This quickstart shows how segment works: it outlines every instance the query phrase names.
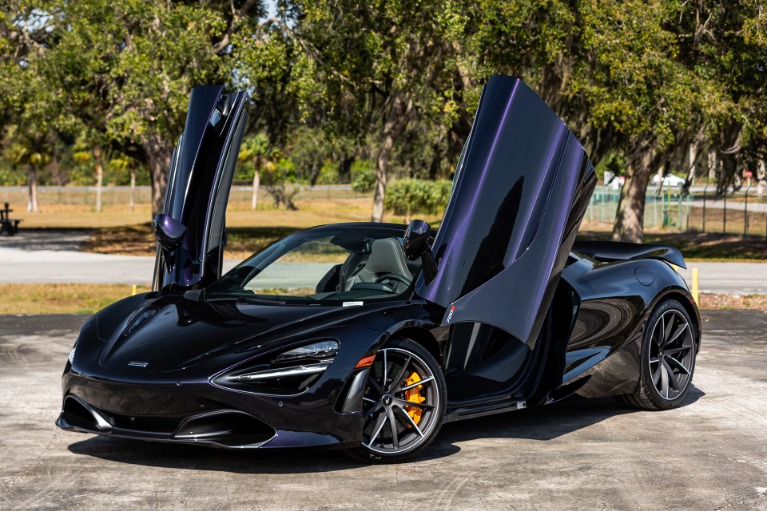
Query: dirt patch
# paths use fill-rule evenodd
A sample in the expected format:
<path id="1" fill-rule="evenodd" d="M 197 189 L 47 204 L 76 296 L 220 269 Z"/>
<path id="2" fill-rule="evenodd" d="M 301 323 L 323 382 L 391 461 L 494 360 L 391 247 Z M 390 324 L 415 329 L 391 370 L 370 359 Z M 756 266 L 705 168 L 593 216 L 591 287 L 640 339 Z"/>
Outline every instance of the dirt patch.
<path id="1" fill-rule="evenodd" d="M 767 311 L 767 295 L 763 294 L 735 295 L 721 294 L 700 294 L 699 309 L 718 310 L 754 310 Z"/>

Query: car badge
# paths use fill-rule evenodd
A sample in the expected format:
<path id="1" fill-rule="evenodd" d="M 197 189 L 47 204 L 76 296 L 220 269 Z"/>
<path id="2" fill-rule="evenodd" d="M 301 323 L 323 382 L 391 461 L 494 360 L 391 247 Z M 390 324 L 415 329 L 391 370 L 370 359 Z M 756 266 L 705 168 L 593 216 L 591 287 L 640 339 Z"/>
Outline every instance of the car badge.
<path id="1" fill-rule="evenodd" d="M 131 361 L 127 364 L 132 367 L 137 367 L 144 368 L 148 366 L 148 362 L 142 361 Z"/>

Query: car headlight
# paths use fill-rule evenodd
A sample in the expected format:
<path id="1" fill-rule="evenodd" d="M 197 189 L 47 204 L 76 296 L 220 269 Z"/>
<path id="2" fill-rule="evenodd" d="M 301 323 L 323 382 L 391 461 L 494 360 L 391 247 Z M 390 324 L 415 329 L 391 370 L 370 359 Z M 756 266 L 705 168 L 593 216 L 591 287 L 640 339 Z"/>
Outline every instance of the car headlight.
<path id="1" fill-rule="evenodd" d="M 298 347 L 277 355 L 273 360 L 276 363 L 290 362 L 305 359 L 325 359 L 334 357 L 338 349 L 338 342 L 333 340 L 326 340 Z"/>
<path id="2" fill-rule="evenodd" d="M 76 350 L 76 343 L 70 351 L 68 356 L 68 360 L 70 364 L 70 366 L 73 362 Z"/>
<path id="3" fill-rule="evenodd" d="M 215 378 L 213 382 L 222 386 L 259 393 L 286 394 L 301 392 L 317 381 L 332 363 L 339 347 L 339 343 L 334 340 L 323 340 L 292 348 L 283 352 L 279 353 L 268 361 L 257 359 Z"/>

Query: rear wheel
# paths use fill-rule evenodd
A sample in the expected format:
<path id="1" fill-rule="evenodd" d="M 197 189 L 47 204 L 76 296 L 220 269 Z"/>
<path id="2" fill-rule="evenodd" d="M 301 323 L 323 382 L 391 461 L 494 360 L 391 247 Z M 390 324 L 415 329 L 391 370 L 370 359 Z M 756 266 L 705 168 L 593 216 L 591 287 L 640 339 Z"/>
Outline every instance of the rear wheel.
<path id="1" fill-rule="evenodd" d="M 410 339 L 396 339 L 388 343 L 377 352 L 375 360 L 370 369 L 363 399 L 363 414 L 365 422 L 363 430 L 363 444 L 352 452 L 365 461 L 391 463 L 404 461 L 418 454 L 432 442 L 438 433 L 444 416 L 446 403 L 446 385 L 440 366 L 431 354 L 424 348 Z"/>
<path id="2" fill-rule="evenodd" d="M 670 299 L 660 303 L 650 317 L 643 341 L 639 382 L 633 394 L 619 396 L 619 401 L 636 408 L 652 410 L 660 410 L 674 408 L 684 401 L 691 384 L 694 370 L 698 339 L 694 326 L 685 308 L 677 300 Z"/>

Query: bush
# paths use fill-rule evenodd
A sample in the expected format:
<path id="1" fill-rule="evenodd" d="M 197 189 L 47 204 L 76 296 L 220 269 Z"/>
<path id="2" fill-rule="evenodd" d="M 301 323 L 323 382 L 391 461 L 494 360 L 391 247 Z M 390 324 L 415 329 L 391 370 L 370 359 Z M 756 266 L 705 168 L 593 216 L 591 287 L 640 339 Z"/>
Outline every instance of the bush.
<path id="1" fill-rule="evenodd" d="M 373 190 L 376 178 L 375 175 L 375 163 L 369 160 L 355 160 L 351 167 L 351 186 L 354 191 L 360 193 L 367 193 Z"/>
<path id="2" fill-rule="evenodd" d="M 449 199 L 453 181 L 447 180 L 440 180 L 432 181 L 413 179 L 403 179 L 391 183 L 387 188 L 385 203 L 386 209 L 392 211 L 396 214 L 405 215 L 409 218 L 413 213 L 435 214 L 443 212 Z"/>

